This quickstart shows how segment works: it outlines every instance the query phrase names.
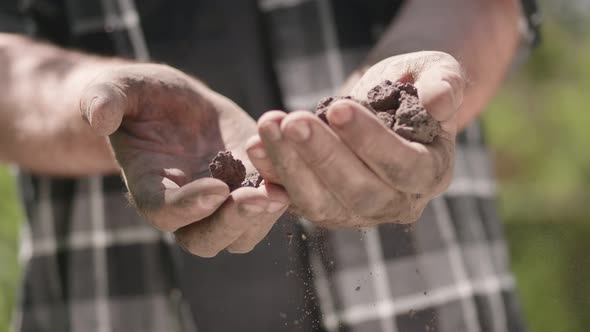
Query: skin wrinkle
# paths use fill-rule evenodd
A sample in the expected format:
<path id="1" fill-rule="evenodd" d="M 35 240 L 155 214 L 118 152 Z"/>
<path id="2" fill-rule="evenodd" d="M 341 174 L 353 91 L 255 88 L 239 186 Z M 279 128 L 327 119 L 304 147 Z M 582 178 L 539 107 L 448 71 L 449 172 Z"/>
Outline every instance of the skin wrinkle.
<path id="1" fill-rule="evenodd" d="M 344 206 L 348 206 L 350 210 L 355 212 L 363 217 L 369 217 L 377 211 L 381 211 L 384 207 L 375 203 L 380 201 L 376 200 L 373 194 L 378 195 L 383 195 L 383 193 L 372 193 L 371 188 L 367 188 L 359 187 L 356 192 L 351 202 L 341 202 Z M 387 200 L 384 201 L 387 202 Z"/>

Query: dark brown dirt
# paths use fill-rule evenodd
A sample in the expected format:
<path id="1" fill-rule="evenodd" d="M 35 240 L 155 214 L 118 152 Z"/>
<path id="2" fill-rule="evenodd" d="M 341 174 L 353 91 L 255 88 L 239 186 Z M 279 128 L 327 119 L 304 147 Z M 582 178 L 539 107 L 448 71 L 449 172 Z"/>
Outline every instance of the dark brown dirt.
<path id="1" fill-rule="evenodd" d="M 376 115 L 386 127 L 392 129 L 395 123 L 395 120 L 394 115 L 390 114 L 386 112 L 378 112 Z"/>
<path id="2" fill-rule="evenodd" d="M 364 106 L 370 110 L 374 112 L 373 108 L 365 101 L 358 100 L 350 96 L 335 96 L 331 97 L 328 97 L 321 99 L 316 107 L 315 113 L 324 123 L 328 124 L 327 116 L 327 112 L 330 106 L 336 101 L 345 99 L 354 101 Z"/>
<path id="3" fill-rule="evenodd" d="M 402 91 L 400 99 L 400 106 L 395 115 L 395 122 L 393 129 L 397 134 L 409 140 L 426 144 L 432 142 L 436 136 L 440 134 L 441 128 L 439 123 L 424 109 L 417 96 L 412 95 Z"/>
<path id="4" fill-rule="evenodd" d="M 378 112 L 387 112 L 391 113 L 398 109 L 400 105 L 400 100 L 401 92 L 404 91 L 409 94 L 417 96 L 417 89 L 410 83 L 393 82 L 386 80 L 369 90 L 367 97 L 368 103 Z"/>
<path id="5" fill-rule="evenodd" d="M 419 142 L 425 144 L 431 143 L 435 137 L 439 135 L 441 130 L 440 124 L 426 111 L 420 102 L 417 90 L 412 83 L 393 82 L 386 80 L 369 90 L 366 101 L 355 99 L 349 96 L 337 96 L 324 98 L 318 103 L 315 113 L 321 119 L 328 124 L 326 114 L 330 105 L 338 100 L 347 99 L 357 102 L 374 112 L 381 122 L 399 135 L 411 141 Z"/>
<path id="6" fill-rule="evenodd" d="M 263 180 L 262 176 L 257 172 L 246 175 L 246 170 L 241 160 L 234 158 L 230 151 L 220 151 L 213 159 L 209 166 L 210 172 L 212 177 L 219 179 L 225 182 L 232 191 L 240 187 L 253 187 L 258 188 Z"/>
<path id="7" fill-rule="evenodd" d="M 212 177 L 222 180 L 228 185 L 231 191 L 232 191 L 240 187 L 246 176 L 246 169 L 242 162 L 238 159 L 234 158 L 230 151 L 220 151 L 213 159 L 209 165 L 209 169 Z"/>

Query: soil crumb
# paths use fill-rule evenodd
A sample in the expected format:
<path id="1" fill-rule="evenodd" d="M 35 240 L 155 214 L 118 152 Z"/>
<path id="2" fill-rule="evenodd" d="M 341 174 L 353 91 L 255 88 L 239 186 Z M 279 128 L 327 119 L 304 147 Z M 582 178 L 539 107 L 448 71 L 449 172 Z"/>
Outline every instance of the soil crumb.
<path id="1" fill-rule="evenodd" d="M 222 180 L 228 185 L 231 191 L 241 187 L 246 175 L 246 170 L 244 165 L 241 160 L 234 158 L 230 151 L 220 151 L 213 159 L 209 166 L 210 173 L 212 177 Z"/>
<path id="2" fill-rule="evenodd" d="M 393 82 L 389 80 L 385 80 L 368 91 L 366 100 L 358 100 L 350 96 L 334 96 L 321 99 L 316 107 L 315 114 L 326 123 L 328 123 L 326 115 L 328 108 L 336 101 L 345 99 L 352 100 L 364 106 L 372 112 L 376 114 L 377 118 L 388 128 L 392 130 L 404 138 L 408 140 L 425 144 L 432 143 L 437 136 L 441 134 L 441 128 L 439 122 L 430 115 L 420 102 L 417 89 L 413 84 L 409 83 Z"/>

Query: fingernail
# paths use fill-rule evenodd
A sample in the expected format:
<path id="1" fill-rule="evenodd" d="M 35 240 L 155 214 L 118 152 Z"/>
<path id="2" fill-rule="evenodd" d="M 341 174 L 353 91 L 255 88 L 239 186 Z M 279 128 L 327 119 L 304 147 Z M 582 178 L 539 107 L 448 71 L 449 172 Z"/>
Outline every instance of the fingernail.
<path id="1" fill-rule="evenodd" d="M 274 213 L 278 212 L 284 208 L 285 206 L 285 204 L 280 202 L 270 202 L 266 209 L 266 211 L 270 213 Z"/>
<path id="2" fill-rule="evenodd" d="M 250 216 L 254 216 L 259 214 L 263 212 L 264 210 L 264 208 L 258 205 L 254 204 L 242 203 L 244 204 L 240 204 L 240 208 L 244 211 L 246 215 Z"/>
<path id="3" fill-rule="evenodd" d="M 277 123 L 268 121 L 265 125 L 264 124 L 263 129 L 266 135 L 269 139 L 273 141 L 277 141 L 281 139 L 281 134 L 280 129 Z"/>
<path id="4" fill-rule="evenodd" d="M 329 123 L 337 125 L 343 125 L 351 121 L 353 113 L 352 112 L 352 105 L 340 104 L 333 107 L 332 108 L 329 113 Z"/>
<path id="5" fill-rule="evenodd" d="M 311 131 L 308 123 L 304 120 L 297 120 L 289 124 L 285 129 L 286 133 L 290 139 L 296 142 L 300 143 L 305 141 L 311 136 Z"/>
<path id="6" fill-rule="evenodd" d="M 262 159 L 267 157 L 267 155 L 264 149 L 262 148 L 253 148 L 249 150 L 249 153 L 254 157 L 258 159 Z"/>
<path id="7" fill-rule="evenodd" d="M 199 201 L 201 206 L 205 208 L 210 209 L 216 208 L 226 200 L 225 196 L 214 194 L 210 194 L 212 195 L 206 195 L 202 197 L 201 197 Z"/>

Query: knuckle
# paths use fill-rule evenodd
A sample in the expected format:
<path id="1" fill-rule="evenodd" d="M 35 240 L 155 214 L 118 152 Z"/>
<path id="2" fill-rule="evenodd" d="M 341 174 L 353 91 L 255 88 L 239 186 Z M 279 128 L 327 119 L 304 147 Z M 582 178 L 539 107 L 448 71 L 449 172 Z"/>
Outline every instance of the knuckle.
<path id="1" fill-rule="evenodd" d="M 173 232 L 177 230 L 177 228 L 173 222 L 170 218 L 166 218 L 162 215 L 161 211 L 148 211 L 139 209 L 141 215 L 152 225 L 157 229 L 164 232 Z"/>
<path id="2" fill-rule="evenodd" d="M 176 230 L 176 227 L 171 223 L 166 221 L 155 219 L 148 218 L 153 226 L 157 228 L 159 230 L 165 232 L 172 232 Z"/>
<path id="3" fill-rule="evenodd" d="M 312 168 L 320 169 L 324 168 L 328 168 L 335 164 L 337 158 L 336 154 L 336 150 L 325 146 L 324 148 L 314 154 L 306 154 L 306 162 L 309 167 Z"/>
<path id="4" fill-rule="evenodd" d="M 199 242 L 195 241 L 194 234 L 186 227 L 180 229 L 174 233 L 176 242 L 183 250 L 195 256 L 206 258 L 211 258 L 216 256 L 220 251 L 213 246 L 206 243 Z"/>

